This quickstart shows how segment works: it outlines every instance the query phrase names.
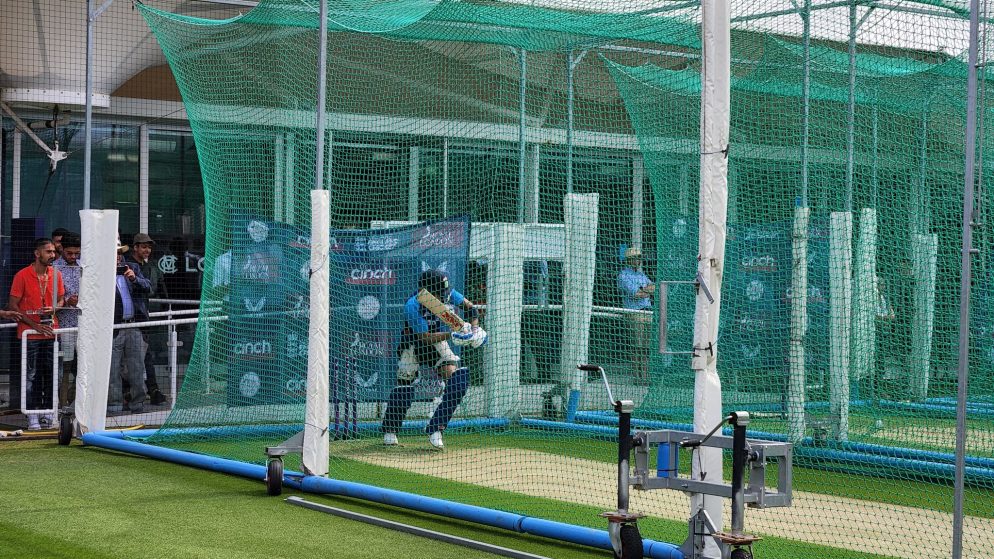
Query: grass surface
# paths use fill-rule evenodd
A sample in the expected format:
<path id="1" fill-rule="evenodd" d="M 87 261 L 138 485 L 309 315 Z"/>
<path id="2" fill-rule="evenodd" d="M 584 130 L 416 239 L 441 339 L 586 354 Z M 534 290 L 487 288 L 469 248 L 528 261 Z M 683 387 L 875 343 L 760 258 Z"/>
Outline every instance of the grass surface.
<path id="1" fill-rule="evenodd" d="M 804 467 L 802 459 L 796 457 L 793 469 L 793 490 L 953 513 L 953 491 L 952 483 L 934 482 L 924 478 L 890 478 L 849 472 L 852 468 L 841 462 L 831 464 L 837 471 L 819 468 Z M 617 460 L 617 444 L 610 441 L 587 438 L 560 437 L 535 430 L 519 430 L 499 433 L 446 434 L 446 442 L 461 448 L 504 446 L 579 458 L 614 464 Z M 183 443 L 169 446 L 191 451 L 231 457 L 259 463 L 264 457 L 260 449 L 274 442 L 261 440 L 255 443 L 220 441 Z M 982 518 L 994 518 L 994 487 L 974 487 L 966 487 L 964 506 L 965 514 Z M 287 469 L 299 469 L 299 457 L 288 456 Z M 683 457 L 680 471 L 689 474 L 689 459 Z M 731 461 L 726 452 L 725 468 L 726 476 L 731 470 Z M 351 451 L 347 445 L 340 455 L 347 458 Z M 771 480 L 774 472 L 771 467 L 768 475 Z M 361 473 L 364 467 L 356 466 Z M 333 445 L 333 455 L 338 452 Z"/>
<path id="2" fill-rule="evenodd" d="M 358 558 L 408 557 L 440 559 L 489 558 L 493 555 L 379 528 L 288 505 L 280 498 L 268 497 L 259 482 L 79 445 L 60 447 L 53 441 L 0 442 L 0 471 L 5 479 L 0 505 L 0 558 L 22 559 L 247 558 L 353 557 Z M 609 554 L 584 548 L 350 500 L 308 495 L 309 500 L 556 558 L 604 558 Z"/>
<path id="3" fill-rule="evenodd" d="M 288 505 L 280 498 L 266 497 L 263 483 L 80 445 L 60 447 L 53 441 L 0 442 L 0 467 L 6 482 L 0 506 L 0 557 L 98 559 L 146 557 L 232 558 L 367 557 L 484 558 L 492 555 L 386 530 Z M 610 557 L 610 553 L 349 499 L 307 495 L 309 500 L 549 557 L 585 559 Z M 422 492 L 429 485 L 432 493 L 470 495 L 466 502 L 486 506 L 510 498 L 505 492 L 363 464 L 365 479 L 382 485 Z M 762 541 L 764 557 L 816 557 L 826 559 L 878 558 L 882 557 L 768 537 Z M 646 518 L 639 523 L 645 537 L 663 541 L 680 541 L 686 536 L 686 523 Z M 559 511 L 565 505 L 551 500 L 513 494 L 520 513 Z M 568 515 L 588 518 L 587 525 L 602 528 L 603 522 L 592 507 L 578 507 Z"/>

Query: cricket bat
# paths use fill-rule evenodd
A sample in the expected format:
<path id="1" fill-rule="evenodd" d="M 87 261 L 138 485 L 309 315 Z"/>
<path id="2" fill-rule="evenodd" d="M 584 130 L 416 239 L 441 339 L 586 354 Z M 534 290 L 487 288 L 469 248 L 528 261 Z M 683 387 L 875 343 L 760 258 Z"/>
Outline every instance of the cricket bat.
<path id="1" fill-rule="evenodd" d="M 458 331 L 464 328 L 465 322 L 454 312 L 446 305 L 425 289 L 421 289 L 416 296 L 418 302 L 439 318 L 454 331 Z"/>

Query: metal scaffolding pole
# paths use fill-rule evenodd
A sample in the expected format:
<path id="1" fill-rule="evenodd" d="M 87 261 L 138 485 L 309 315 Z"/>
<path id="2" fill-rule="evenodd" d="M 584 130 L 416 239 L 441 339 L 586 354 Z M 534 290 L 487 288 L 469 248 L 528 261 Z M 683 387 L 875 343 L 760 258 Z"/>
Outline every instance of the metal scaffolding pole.
<path id="1" fill-rule="evenodd" d="M 966 447 L 966 408 L 968 391 L 969 355 L 969 321 L 971 276 L 972 238 L 974 219 L 974 192 L 977 120 L 977 101 L 978 79 L 977 71 L 979 32 L 979 0 L 970 0 L 970 42 L 968 58 L 967 105 L 965 140 L 964 193 L 962 236 L 960 302 L 959 348 L 957 382 L 957 396 L 955 462 L 952 559 L 961 559 L 963 554 L 964 495 Z"/>
<path id="2" fill-rule="evenodd" d="M 326 110 L 325 105 L 326 101 L 327 55 L 327 0 L 321 0 L 319 10 L 319 37 L 317 69 L 316 131 L 316 144 L 315 163 L 314 190 L 325 190 L 324 179 L 324 155 Z"/>

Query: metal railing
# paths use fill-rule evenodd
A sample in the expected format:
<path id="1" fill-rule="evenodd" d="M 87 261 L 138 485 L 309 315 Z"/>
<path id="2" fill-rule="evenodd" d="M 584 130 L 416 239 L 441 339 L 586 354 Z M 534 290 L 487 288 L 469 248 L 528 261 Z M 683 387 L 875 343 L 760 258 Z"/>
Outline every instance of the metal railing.
<path id="1" fill-rule="evenodd" d="M 200 300 L 163 299 L 151 299 L 150 303 L 167 305 L 167 310 L 148 313 L 151 320 L 140 322 L 114 324 L 114 330 L 137 328 L 138 329 L 166 326 L 168 355 L 167 360 L 170 382 L 168 409 L 170 410 L 175 406 L 178 387 L 178 348 L 183 345 L 179 340 L 178 326 L 198 323 L 202 308 L 187 309 L 175 309 L 174 306 L 194 306 L 203 307 Z M 59 384 L 61 367 L 63 363 L 60 345 L 60 334 L 79 332 L 77 327 L 54 329 L 52 364 L 52 399 L 50 408 L 28 409 L 27 375 L 28 363 L 27 346 L 28 336 L 40 333 L 32 329 L 25 330 L 20 337 L 20 411 L 24 416 L 57 414 L 59 407 Z M 209 301 L 206 306 L 208 311 L 219 311 L 221 302 Z M 0 324 L 0 329 L 14 328 L 18 325 L 13 323 Z M 217 316 L 208 320 L 226 320 L 227 316 Z M 35 383 L 39 380 L 36 372 Z"/>

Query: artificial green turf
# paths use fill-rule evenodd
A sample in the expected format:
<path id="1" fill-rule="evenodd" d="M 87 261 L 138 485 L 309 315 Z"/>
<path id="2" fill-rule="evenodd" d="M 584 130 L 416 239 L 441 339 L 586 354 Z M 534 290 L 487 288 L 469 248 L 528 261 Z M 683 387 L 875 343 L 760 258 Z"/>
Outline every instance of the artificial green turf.
<path id="1" fill-rule="evenodd" d="M 796 457 L 793 469 L 793 490 L 938 511 L 948 513 L 953 513 L 953 488 L 951 484 L 934 482 L 924 479 L 898 479 L 866 474 L 853 473 L 850 465 L 841 462 L 837 465 L 840 471 L 804 467 L 802 459 Z M 499 433 L 446 434 L 446 440 L 451 444 L 463 448 L 504 446 L 609 463 L 617 463 L 617 443 L 608 440 L 565 438 L 535 430 L 516 430 Z M 262 450 L 269 442 L 233 441 L 193 442 L 171 445 L 171 447 L 258 462 L 265 460 Z M 964 507 L 965 514 L 980 518 L 994 518 L 994 487 L 967 486 L 965 494 Z M 299 469 L 299 457 L 289 456 L 287 462 L 287 469 Z M 681 461 L 681 472 L 689 474 L 689 459 Z M 726 452 L 725 471 L 731 472 L 731 461 Z M 342 456 L 346 456 L 354 450 L 346 445 Z M 771 480 L 774 473 L 772 467 L 767 476 Z"/>
<path id="2" fill-rule="evenodd" d="M 795 490 L 939 511 L 953 513 L 953 487 L 947 484 L 911 479 L 889 479 L 883 477 L 804 467 L 795 463 L 793 469 L 793 489 Z M 608 463 L 617 463 L 617 443 L 588 439 L 561 442 L 563 448 L 556 449 L 558 438 L 536 432 L 530 436 L 521 432 L 499 436 L 500 444 L 542 452 L 565 455 Z M 966 487 L 963 511 L 968 515 L 983 518 L 994 518 L 994 487 Z M 681 461 L 681 472 L 689 475 L 690 465 L 688 458 Z M 726 452 L 724 468 L 726 473 L 731 471 L 731 460 Z M 466 434 L 465 440 L 455 444 L 470 444 L 474 437 Z M 446 440 L 456 441 L 459 435 L 447 435 Z M 772 468 L 767 473 L 770 481 L 774 473 Z"/>
<path id="3" fill-rule="evenodd" d="M 4 481 L 0 499 L 0 557 L 15 559 L 254 558 L 348 557 L 353 558 L 414 557 L 454 559 L 459 558 L 482 559 L 493 555 L 379 528 L 288 505 L 280 498 L 268 497 L 259 482 L 79 445 L 60 447 L 53 441 L 0 442 L 0 468 Z M 322 496 L 306 496 L 315 501 L 556 558 L 604 558 L 604 552 L 359 502 Z"/>
<path id="4" fill-rule="evenodd" d="M 458 495 L 461 502 L 482 507 L 493 507 L 500 503 L 514 503 L 514 510 L 519 514 L 538 517 L 597 528 L 604 528 L 604 520 L 598 516 L 602 510 L 590 506 L 571 504 L 565 509 L 562 502 L 493 489 L 362 463 L 354 463 L 349 471 L 362 471 L 363 483 L 380 487 L 387 487 L 402 491 L 422 493 L 429 487 L 432 494 L 439 497 Z M 774 559 L 816 558 L 821 559 L 889 559 L 884 556 L 800 542 L 783 538 L 765 536 L 755 549 L 758 556 Z M 640 534 L 645 538 L 663 542 L 682 542 L 687 536 L 688 523 L 650 517 L 639 519 Z"/>

